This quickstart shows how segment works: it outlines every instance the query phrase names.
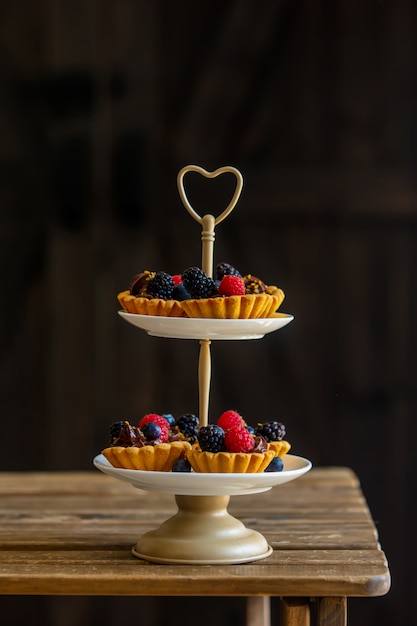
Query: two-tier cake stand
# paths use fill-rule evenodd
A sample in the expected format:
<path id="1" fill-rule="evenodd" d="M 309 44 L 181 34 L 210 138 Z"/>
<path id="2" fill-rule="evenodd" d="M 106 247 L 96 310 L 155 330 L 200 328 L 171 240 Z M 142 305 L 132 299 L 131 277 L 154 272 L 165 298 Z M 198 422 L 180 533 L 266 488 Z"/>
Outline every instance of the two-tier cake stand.
<path id="1" fill-rule="evenodd" d="M 288 453 L 284 459 L 284 471 L 246 474 L 229 473 L 163 472 L 132 470 L 115 468 L 100 454 L 94 460 L 94 465 L 103 472 L 121 480 L 129 482 L 136 488 L 175 495 L 178 512 L 155 529 L 142 535 L 131 551 L 136 557 L 158 563 L 203 564 L 222 564 L 243 563 L 262 559 L 270 555 L 272 550 L 263 535 L 247 526 L 227 512 L 230 496 L 260 493 L 299 477 L 311 468 L 311 461 Z M 211 366 L 210 345 L 213 340 L 237 340 L 258 339 L 285 326 L 293 319 L 292 315 L 278 313 L 272 318 L 242 320 L 182 318 L 140 315 L 119 311 L 120 315 L 128 322 L 154 336 L 198 340 L 200 344 L 198 368 L 199 402 L 199 419 L 200 427 L 208 424 Z M 178 189 L 183 204 L 192 217 L 201 225 L 202 255 L 201 269 L 212 277 L 215 227 L 232 212 L 240 196 L 243 185 L 242 175 L 235 167 L 227 166 L 210 172 L 198 166 L 191 165 L 183 168 L 178 175 Z M 184 188 L 184 176 L 189 172 L 195 172 L 210 179 L 226 173 L 233 174 L 236 179 L 236 188 L 230 203 L 217 218 L 210 214 L 201 217 L 190 204 Z"/>

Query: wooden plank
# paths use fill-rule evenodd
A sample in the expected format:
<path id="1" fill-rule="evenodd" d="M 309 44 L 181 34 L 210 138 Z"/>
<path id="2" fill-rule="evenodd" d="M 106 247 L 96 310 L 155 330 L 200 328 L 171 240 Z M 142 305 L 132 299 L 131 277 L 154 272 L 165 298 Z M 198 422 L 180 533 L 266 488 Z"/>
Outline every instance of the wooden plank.
<path id="1" fill-rule="evenodd" d="M 310 626 L 311 621 L 310 619 L 311 615 L 310 610 L 310 600 L 303 598 L 296 598 L 282 598 L 280 609 L 281 611 L 281 618 L 283 626 Z"/>
<path id="2" fill-rule="evenodd" d="M 346 597 L 333 597 L 331 598 L 321 598 L 317 600 L 316 605 L 317 624 L 320 626 L 347 626 L 347 601 Z"/>
<path id="3" fill-rule="evenodd" d="M 73 550 L 62 547 L 58 550 L 4 550 L 1 555 L 0 566 L 0 588 L 2 594 L 120 595 L 207 595 L 243 596 L 264 594 L 271 596 L 376 596 L 385 594 L 389 587 L 389 574 L 384 554 L 374 550 L 300 550 L 276 551 L 267 559 L 250 564 L 221 566 L 155 565 L 132 557 L 128 546 L 121 542 L 118 548 L 112 549 Z"/>
<path id="4" fill-rule="evenodd" d="M 48 547 L 52 548 L 63 543 L 67 546 L 87 550 L 92 546 L 104 546 L 109 542 L 113 545 L 118 545 L 121 535 L 126 542 L 135 543 L 141 534 L 156 528 L 170 516 L 141 518 L 137 520 L 134 516 L 109 518 L 97 515 L 90 518 L 74 517 L 70 522 L 61 515 L 53 515 L 47 520 L 24 520 L 19 516 L 6 519 L 0 514 L 0 548 L 6 549 L 11 546 L 16 549 Z M 321 524 L 315 527 L 307 526 L 299 531 L 293 529 L 292 523 L 281 525 L 274 532 L 261 524 L 246 524 L 243 518 L 245 525 L 256 530 L 265 536 L 274 550 L 296 550 L 311 547 L 315 549 L 343 549 L 347 550 L 362 549 L 376 549 L 375 531 L 364 526 L 357 525 L 352 528 L 347 525 L 345 531 L 340 529 L 340 524 Z"/>

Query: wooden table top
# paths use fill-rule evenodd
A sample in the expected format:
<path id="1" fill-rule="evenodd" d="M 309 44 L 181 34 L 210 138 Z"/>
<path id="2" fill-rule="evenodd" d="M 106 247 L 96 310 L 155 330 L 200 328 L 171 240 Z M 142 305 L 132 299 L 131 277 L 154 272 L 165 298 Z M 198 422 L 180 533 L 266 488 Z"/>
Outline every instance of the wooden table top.
<path id="1" fill-rule="evenodd" d="M 389 592 L 390 574 L 385 556 L 379 545 L 376 530 L 357 478 L 349 468 L 315 468 L 297 480 L 256 495 L 232 497 L 227 510 L 247 526 L 261 532 L 273 548 L 273 554 L 265 559 L 242 565 L 164 565 L 146 562 L 131 556 L 131 548 L 142 534 L 156 527 L 177 511 L 174 496 L 142 491 L 98 472 L 0 473 L 0 594 L 78 595 L 205 596 L 293 596 L 312 597 L 335 596 L 378 596 Z"/>

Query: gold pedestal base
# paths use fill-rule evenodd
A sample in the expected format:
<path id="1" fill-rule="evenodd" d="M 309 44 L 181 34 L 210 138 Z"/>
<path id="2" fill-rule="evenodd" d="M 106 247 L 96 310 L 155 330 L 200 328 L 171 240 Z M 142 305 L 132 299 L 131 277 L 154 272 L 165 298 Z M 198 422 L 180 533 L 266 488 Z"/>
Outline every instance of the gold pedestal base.
<path id="1" fill-rule="evenodd" d="M 228 513 L 227 508 L 231 496 L 175 496 L 178 510 L 174 516 L 162 523 L 160 527 L 143 535 L 132 549 L 133 555 L 144 560 L 158 563 L 199 564 L 236 564 L 254 561 L 268 557 L 272 553 L 272 549 L 262 535 L 256 531 L 246 528 L 244 524 Z"/>

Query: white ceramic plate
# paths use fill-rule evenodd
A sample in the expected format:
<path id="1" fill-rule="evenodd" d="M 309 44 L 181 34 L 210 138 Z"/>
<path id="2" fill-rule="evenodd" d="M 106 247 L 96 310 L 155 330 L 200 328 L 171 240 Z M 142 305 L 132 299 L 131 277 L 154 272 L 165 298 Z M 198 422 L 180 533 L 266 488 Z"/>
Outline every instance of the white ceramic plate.
<path id="1" fill-rule="evenodd" d="M 144 330 L 150 335 L 160 337 L 182 339 L 236 340 L 247 339 L 260 339 L 266 334 L 273 332 L 285 326 L 295 318 L 291 314 L 277 313 L 273 318 L 249 319 L 236 320 L 224 319 L 182 318 L 144 315 L 134 314 L 119 310 L 119 315 L 124 319 L 135 326 Z"/>
<path id="2" fill-rule="evenodd" d="M 275 472 L 244 474 L 213 473 L 211 474 L 199 473 L 155 472 L 114 468 L 101 453 L 94 458 L 93 462 L 96 468 L 109 475 L 121 480 L 131 483 L 134 487 L 150 491 L 180 495 L 243 495 L 264 492 L 275 486 L 294 480 L 310 470 L 312 466 L 311 462 L 304 458 L 287 454 L 284 458 L 284 469 L 280 472 Z"/>

